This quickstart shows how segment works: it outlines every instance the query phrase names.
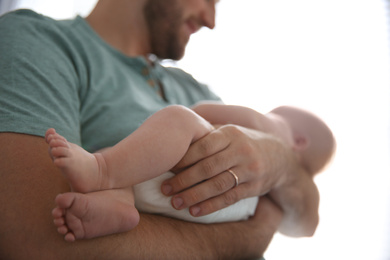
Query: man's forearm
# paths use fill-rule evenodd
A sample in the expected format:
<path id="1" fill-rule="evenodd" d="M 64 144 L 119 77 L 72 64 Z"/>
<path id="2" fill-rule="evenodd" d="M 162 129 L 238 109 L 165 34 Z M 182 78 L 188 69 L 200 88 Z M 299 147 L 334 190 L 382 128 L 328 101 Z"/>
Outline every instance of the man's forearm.
<path id="1" fill-rule="evenodd" d="M 276 207 L 272 205 L 264 205 L 254 218 L 248 221 L 232 223 L 210 224 L 196 224 L 159 216 L 142 214 L 140 224 L 130 232 L 88 240 L 82 240 L 72 243 L 65 242 L 61 236 L 55 232 L 55 228 L 48 220 L 44 222 L 40 220 L 33 222 L 31 218 L 22 223 L 21 228 L 12 228 L 14 232 L 3 235 L 0 241 L 1 247 L 0 259 L 59 259 L 80 259 L 84 260 L 91 259 L 100 259 L 104 260 L 115 259 L 165 259 L 170 260 L 181 259 L 255 259 L 262 256 L 277 229 L 282 215 L 277 210 L 269 207 Z M 34 222 L 34 226 L 25 224 Z M 21 223 L 15 222 L 16 226 Z M 19 216 L 18 220 L 23 219 Z"/>
<path id="2" fill-rule="evenodd" d="M 255 217 L 247 221 L 231 223 L 207 224 L 201 224 L 191 223 L 163 217 L 159 217 L 151 215 L 144 215 L 141 219 L 141 225 L 137 227 L 134 231 L 143 233 L 144 231 L 150 234 L 143 239 L 149 239 L 153 237 L 154 246 L 158 245 L 157 251 L 146 251 L 144 259 L 227 259 L 231 260 L 236 259 L 256 259 L 263 255 L 279 225 L 281 220 L 281 212 L 273 203 L 264 198 L 259 206 Z M 140 243 L 140 246 L 151 243 L 147 240 Z"/>
<path id="3" fill-rule="evenodd" d="M 83 240 L 72 243 L 65 242 L 62 236 L 57 233 L 50 213 L 54 206 L 54 198 L 60 192 L 66 192 L 69 188 L 64 179 L 52 163 L 47 154 L 47 146 L 42 138 L 16 134 L 0 134 L 0 191 L 0 259 L 80 259 L 84 260 L 91 259 L 219 259 L 239 259 L 252 258 L 262 255 L 269 243 L 280 222 L 280 212 L 270 203 L 265 201 L 261 210 L 257 212 L 256 216 L 247 221 L 232 223 L 226 223 L 209 225 L 190 223 L 158 216 L 148 215 L 142 215 L 140 224 L 130 232 L 88 240 Z"/>

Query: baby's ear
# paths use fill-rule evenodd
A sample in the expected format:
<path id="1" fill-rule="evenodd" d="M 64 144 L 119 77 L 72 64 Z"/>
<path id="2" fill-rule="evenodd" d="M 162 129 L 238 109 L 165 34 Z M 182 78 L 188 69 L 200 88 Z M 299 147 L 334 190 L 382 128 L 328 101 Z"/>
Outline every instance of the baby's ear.
<path id="1" fill-rule="evenodd" d="M 302 135 L 298 135 L 294 136 L 294 149 L 300 151 L 306 150 L 309 145 L 309 141 L 308 138 Z"/>

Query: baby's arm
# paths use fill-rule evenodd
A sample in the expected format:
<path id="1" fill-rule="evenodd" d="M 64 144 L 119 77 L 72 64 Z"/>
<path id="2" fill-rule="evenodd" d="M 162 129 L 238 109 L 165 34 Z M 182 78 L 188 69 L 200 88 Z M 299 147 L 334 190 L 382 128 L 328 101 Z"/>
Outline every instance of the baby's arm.
<path id="1" fill-rule="evenodd" d="M 202 117 L 214 125 L 220 125 L 233 124 L 238 125 L 257 130 L 269 133 L 274 133 L 274 125 L 273 121 L 269 117 L 258 112 L 250 108 L 241 106 L 230 105 L 226 105 L 222 103 L 218 103 L 200 103 L 191 108 Z"/>
<path id="2" fill-rule="evenodd" d="M 203 102 L 198 104 L 192 108 L 199 115 L 214 125 L 220 125 L 233 124 L 267 133 L 281 139 L 284 143 L 292 146 L 293 142 L 291 129 L 288 123 L 282 117 L 275 113 L 270 112 L 266 114 L 262 114 L 248 107 L 232 105 L 225 105 L 222 103 Z"/>

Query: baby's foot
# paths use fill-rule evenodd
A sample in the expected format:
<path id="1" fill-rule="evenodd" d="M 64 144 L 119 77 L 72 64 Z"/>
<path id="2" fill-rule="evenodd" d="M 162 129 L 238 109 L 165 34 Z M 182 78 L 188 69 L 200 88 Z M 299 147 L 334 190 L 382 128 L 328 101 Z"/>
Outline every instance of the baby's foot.
<path id="1" fill-rule="evenodd" d="M 65 236 L 66 241 L 72 242 L 78 239 L 87 239 L 106 235 L 128 231 L 135 227 L 139 221 L 139 214 L 134 205 L 134 196 L 128 192 L 121 189 L 109 190 L 94 192 L 86 194 L 76 193 L 72 192 L 58 195 L 56 199 L 57 207 L 53 210 L 52 214 L 54 218 L 54 223 L 57 227 L 58 232 Z"/>
<path id="2" fill-rule="evenodd" d="M 106 188 L 104 184 L 104 178 L 106 170 L 104 160 L 100 154 L 92 154 L 86 151 L 79 146 L 69 142 L 62 136 L 56 133 L 54 129 L 48 129 L 44 138 L 49 145 L 49 153 L 55 165 L 59 167 L 65 177 L 71 186 L 72 191 L 84 193 L 99 190 Z"/>

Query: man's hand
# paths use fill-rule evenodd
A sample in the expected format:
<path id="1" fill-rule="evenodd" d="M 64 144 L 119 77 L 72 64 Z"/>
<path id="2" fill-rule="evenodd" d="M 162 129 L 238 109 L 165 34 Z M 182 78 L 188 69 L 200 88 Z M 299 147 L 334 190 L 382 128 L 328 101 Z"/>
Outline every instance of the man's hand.
<path id="1" fill-rule="evenodd" d="M 269 193 L 274 202 L 285 212 L 281 231 L 286 234 L 297 236 L 312 235 L 318 222 L 318 192 L 313 181 L 298 163 L 295 155 L 291 149 L 274 136 L 250 129 L 233 125 L 227 125 L 219 128 L 203 138 L 192 144 L 187 153 L 173 171 L 180 172 L 174 177 L 164 182 L 162 186 L 163 193 L 167 195 L 173 195 L 172 204 L 177 210 L 189 207 L 191 215 L 198 216 L 203 216 L 228 206 L 242 199 L 255 196 L 261 196 Z M 229 168 L 238 176 L 239 184 L 235 188 L 235 178 L 227 171 Z M 289 227 L 294 227 L 294 231 L 290 231 Z M 310 196 L 309 200 L 306 196 Z"/>
<path id="2" fill-rule="evenodd" d="M 277 139 L 270 135 L 243 127 L 232 125 L 227 125 L 219 128 L 203 138 L 192 144 L 187 153 L 174 170 L 185 169 L 171 179 L 164 182 L 162 189 L 166 195 L 176 194 L 172 200 L 173 206 L 177 209 L 190 207 L 190 212 L 196 216 L 206 215 L 235 203 L 242 199 L 266 194 L 273 188 L 279 186 L 286 178 L 283 169 L 286 159 L 284 159 L 287 148 Z M 237 175 L 239 183 L 237 187 L 234 187 L 236 183 L 235 178 L 226 170 L 230 169 Z"/>

